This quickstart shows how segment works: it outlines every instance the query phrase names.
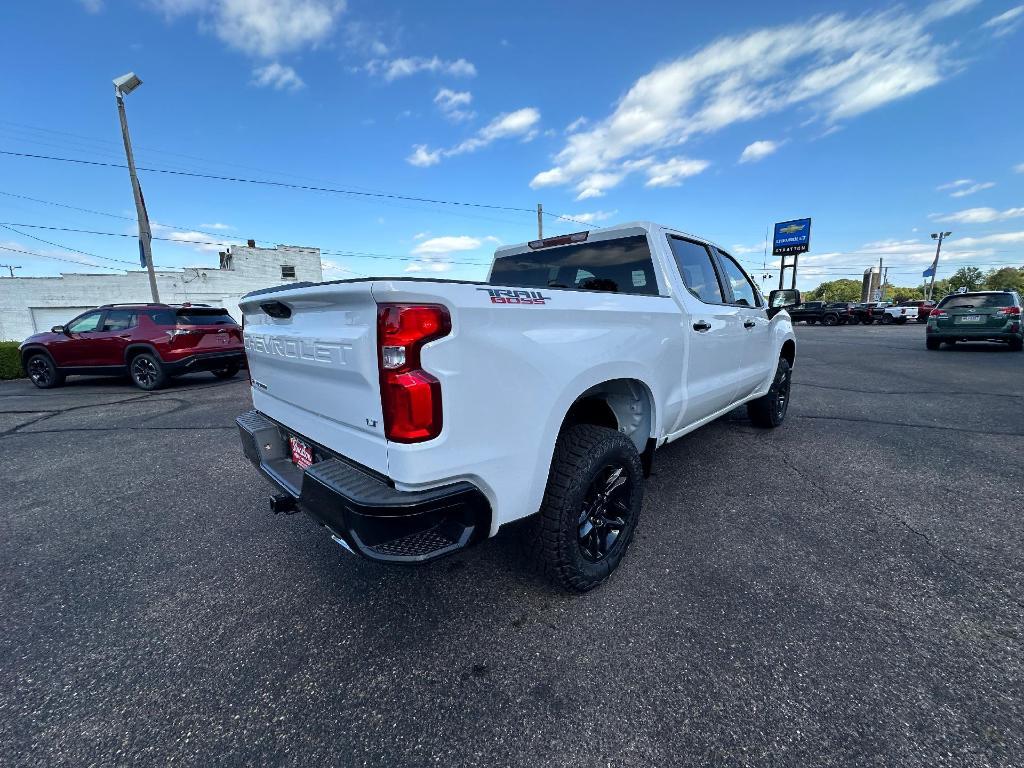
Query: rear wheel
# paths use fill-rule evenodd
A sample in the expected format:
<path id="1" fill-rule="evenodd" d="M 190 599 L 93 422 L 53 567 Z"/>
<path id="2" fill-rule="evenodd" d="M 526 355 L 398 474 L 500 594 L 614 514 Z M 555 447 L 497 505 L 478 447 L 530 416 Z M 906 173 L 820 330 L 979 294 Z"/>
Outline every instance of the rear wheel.
<path id="1" fill-rule="evenodd" d="M 65 375 L 59 371 L 48 354 L 38 353 L 28 358 L 25 365 L 26 371 L 30 379 L 35 386 L 43 389 L 56 387 L 62 385 L 65 380 Z"/>
<path id="2" fill-rule="evenodd" d="M 232 363 L 224 368 L 215 370 L 212 371 L 213 375 L 219 379 L 228 379 L 234 377 L 240 370 L 240 363 Z"/>
<path id="3" fill-rule="evenodd" d="M 940 349 L 941 344 L 940 340 L 928 337 L 926 340 L 926 348 L 929 350 L 936 350 Z"/>
<path id="4" fill-rule="evenodd" d="M 1009 345 L 1011 350 L 1017 352 L 1024 351 L 1024 337 L 1019 338 L 1015 338 L 1010 340 Z"/>
<path id="5" fill-rule="evenodd" d="M 601 584 L 619 565 L 633 537 L 640 512 L 643 492 L 643 471 L 639 455 L 631 440 L 615 430 L 591 425 L 576 425 L 563 431 L 557 442 L 542 507 L 532 531 L 531 542 L 548 577 L 568 591 L 585 592 Z"/>
<path id="6" fill-rule="evenodd" d="M 866 325 L 871 325 L 875 322 L 873 318 L 866 318 L 860 321 Z"/>
<path id="7" fill-rule="evenodd" d="M 956 346 L 957 341 L 955 340 L 947 340 L 944 342 L 948 347 L 952 348 Z"/>
<path id="8" fill-rule="evenodd" d="M 811 325 L 813 325 L 817 323 L 817 320 L 813 319 L 808 319 L 807 321 L 806 319 L 806 324 Z"/>
<path id="9" fill-rule="evenodd" d="M 882 317 L 882 324 L 892 324 L 895 320 L 892 315 L 886 313 Z"/>
<path id="10" fill-rule="evenodd" d="M 156 390 L 163 386 L 169 378 L 160 360 L 154 355 L 150 353 L 141 353 L 132 359 L 129 365 L 129 372 L 132 379 L 139 388 L 148 391 Z"/>
<path id="11" fill-rule="evenodd" d="M 791 367 L 786 359 L 780 358 L 775 377 L 769 391 L 763 396 L 747 404 L 748 415 L 754 425 L 761 428 L 774 428 L 782 424 L 785 418 L 790 400 L 791 378 Z"/>
<path id="12" fill-rule="evenodd" d="M 828 314 L 824 316 L 823 315 L 822 324 L 826 326 L 835 326 L 839 321 L 838 316 L 833 314 Z"/>

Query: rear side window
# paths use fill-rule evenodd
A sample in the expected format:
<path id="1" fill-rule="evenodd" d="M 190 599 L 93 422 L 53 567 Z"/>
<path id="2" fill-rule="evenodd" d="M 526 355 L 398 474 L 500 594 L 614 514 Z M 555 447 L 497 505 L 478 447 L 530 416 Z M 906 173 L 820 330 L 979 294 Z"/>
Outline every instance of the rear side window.
<path id="1" fill-rule="evenodd" d="M 177 325 L 233 325 L 237 324 L 234 319 L 230 316 L 226 310 L 190 310 L 177 312 Z"/>
<path id="2" fill-rule="evenodd" d="M 102 329 L 104 331 L 118 331 L 127 330 L 133 327 L 137 324 L 137 313 L 133 310 L 109 310 L 106 315 Z"/>
<path id="3" fill-rule="evenodd" d="M 645 235 L 550 248 L 504 256 L 495 260 L 489 284 L 531 288 L 564 288 L 657 296 L 658 292 L 651 254 Z"/>
<path id="4" fill-rule="evenodd" d="M 683 281 L 688 290 L 699 299 L 707 303 L 724 304 L 724 295 L 708 249 L 702 244 L 676 237 L 669 237 L 669 242 Z"/>
<path id="5" fill-rule="evenodd" d="M 1008 293 L 1001 293 L 997 294 L 959 294 L 946 297 L 938 306 L 946 309 L 953 308 L 966 308 L 1004 307 L 1013 305 L 1013 297 Z"/>

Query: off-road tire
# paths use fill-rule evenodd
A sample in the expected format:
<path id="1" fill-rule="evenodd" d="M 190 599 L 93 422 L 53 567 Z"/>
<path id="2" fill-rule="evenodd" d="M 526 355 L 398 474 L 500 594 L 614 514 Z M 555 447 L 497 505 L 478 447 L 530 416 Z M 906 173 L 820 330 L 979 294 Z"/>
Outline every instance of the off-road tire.
<path id="1" fill-rule="evenodd" d="M 937 339 L 930 338 L 926 338 L 926 350 L 939 350 L 941 346 L 941 341 Z"/>
<path id="2" fill-rule="evenodd" d="M 129 375 L 137 387 L 146 391 L 156 390 L 165 385 L 170 378 L 163 367 L 162 363 L 156 355 L 149 353 L 140 353 L 131 359 L 128 365 Z"/>
<path id="3" fill-rule="evenodd" d="M 46 389 L 61 386 L 65 381 L 65 375 L 58 370 L 55 364 L 48 354 L 42 353 L 37 353 L 30 356 L 25 362 L 25 371 L 32 382 L 37 388 Z"/>
<path id="4" fill-rule="evenodd" d="M 576 425 L 564 429 L 557 442 L 540 513 L 531 520 L 524 533 L 529 554 L 551 581 L 567 591 L 583 593 L 603 583 L 618 566 L 631 543 L 641 510 L 644 480 L 640 457 L 631 440 L 615 430 L 591 425 Z M 594 561 L 585 557 L 580 542 L 581 518 L 591 485 L 610 467 L 622 468 L 629 484 L 624 501 L 628 514 L 612 545 L 601 559 Z"/>
<path id="5" fill-rule="evenodd" d="M 215 370 L 212 371 L 213 375 L 219 379 L 229 379 L 234 377 L 239 371 L 241 367 L 239 363 L 232 363 L 224 368 Z"/>
<path id="6" fill-rule="evenodd" d="M 748 403 L 747 408 L 749 418 L 756 427 L 768 429 L 777 427 L 783 423 L 789 407 L 791 382 L 791 368 L 786 358 L 780 358 L 776 373 L 771 386 L 766 394 L 759 398 Z"/>
<path id="7" fill-rule="evenodd" d="M 834 326 L 838 324 L 839 320 L 838 316 L 833 314 L 825 314 L 822 319 L 822 324 L 826 326 Z"/>

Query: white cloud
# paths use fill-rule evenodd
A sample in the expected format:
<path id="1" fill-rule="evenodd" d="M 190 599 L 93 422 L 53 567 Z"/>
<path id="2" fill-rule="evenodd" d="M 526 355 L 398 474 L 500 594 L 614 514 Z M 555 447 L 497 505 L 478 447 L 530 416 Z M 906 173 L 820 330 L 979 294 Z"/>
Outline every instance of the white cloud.
<path id="1" fill-rule="evenodd" d="M 232 240 L 226 240 L 222 242 L 212 242 L 210 235 L 195 231 L 173 231 L 168 232 L 166 236 L 171 242 L 183 245 L 187 245 L 198 251 L 203 252 L 215 253 L 225 249 L 228 245 L 235 244 L 240 245 L 240 241 Z M 157 224 L 154 228 L 163 230 L 167 228 Z"/>
<path id="2" fill-rule="evenodd" d="M 970 224 L 977 223 L 987 223 L 1015 218 L 1024 217 L 1024 207 L 1011 208 L 1002 211 L 989 207 L 978 207 L 947 214 L 933 214 L 929 217 L 942 222 Z"/>
<path id="3" fill-rule="evenodd" d="M 680 185 L 684 179 L 701 173 L 710 165 L 709 161 L 698 159 L 692 159 L 680 156 L 668 160 L 664 162 L 651 164 L 647 168 L 648 180 L 645 185 L 649 187 L 663 187 Z"/>
<path id="4" fill-rule="evenodd" d="M 584 127 L 589 121 L 585 116 L 580 116 L 571 122 L 565 129 L 565 133 L 569 134 L 574 133 Z"/>
<path id="5" fill-rule="evenodd" d="M 499 115 L 471 137 L 450 148 L 429 150 L 426 145 L 414 145 L 412 154 L 406 158 L 408 163 L 421 167 L 427 167 L 438 163 L 444 157 L 450 157 L 476 151 L 499 139 L 520 138 L 525 141 L 531 140 L 536 134 L 536 126 L 540 119 L 540 112 L 534 108 L 530 107 Z"/>
<path id="6" fill-rule="evenodd" d="M 275 61 L 265 66 L 254 69 L 252 83 L 259 87 L 270 87 L 276 90 L 298 90 L 305 87 L 305 83 L 293 68 Z"/>
<path id="7" fill-rule="evenodd" d="M 88 13 L 93 14 L 98 14 L 104 10 L 104 0 L 79 0 L 79 2 Z"/>
<path id="8" fill-rule="evenodd" d="M 423 72 L 442 74 L 459 77 L 474 77 L 477 72 L 474 64 L 463 58 L 452 60 L 444 60 L 435 55 L 431 57 L 413 57 L 397 58 L 389 60 L 377 59 L 369 61 L 366 65 L 366 69 L 371 75 L 382 76 L 384 80 L 390 82 L 400 78 L 411 76 Z"/>
<path id="9" fill-rule="evenodd" d="M 776 152 L 781 145 L 780 142 L 769 140 L 760 140 L 747 145 L 742 152 L 738 162 L 743 163 L 756 162 Z"/>
<path id="10" fill-rule="evenodd" d="M 447 88 L 441 88 L 434 98 L 434 102 L 448 119 L 457 122 L 472 119 L 476 114 L 466 108 L 472 103 L 472 93 L 468 91 L 457 91 Z"/>
<path id="11" fill-rule="evenodd" d="M 219 222 L 212 223 L 203 223 L 199 225 L 204 229 L 225 230 L 231 230 L 236 228 L 234 226 Z"/>
<path id="12" fill-rule="evenodd" d="M 1013 169 L 1015 173 L 1020 173 L 1024 174 L 1024 163 L 1018 163 L 1020 164 L 1015 165 Z"/>
<path id="13" fill-rule="evenodd" d="M 456 252 L 475 250 L 483 246 L 483 240 L 474 237 L 462 235 L 463 236 L 444 236 L 427 239 L 419 243 L 412 251 L 413 255 L 434 254 L 445 254 Z"/>
<path id="14" fill-rule="evenodd" d="M 733 245 L 731 251 L 732 255 L 744 255 L 752 253 L 764 253 L 765 249 L 765 243 L 763 242 L 756 245 L 748 246 L 740 244 Z"/>
<path id="15" fill-rule="evenodd" d="M 406 159 L 408 163 L 417 167 L 429 167 L 440 162 L 442 150 L 429 150 L 426 145 L 421 144 L 413 146 L 413 152 Z"/>
<path id="16" fill-rule="evenodd" d="M 531 186 L 576 184 L 581 193 L 591 189 L 580 181 L 595 172 L 627 177 L 626 162 L 641 159 L 664 160 L 658 155 L 679 146 L 695 135 L 712 133 L 741 122 L 802 108 L 811 110 L 817 118 L 829 122 L 854 117 L 937 84 L 960 66 L 953 58 L 955 45 L 933 39 L 927 24 L 968 8 L 974 0 L 936 3 L 921 12 L 893 9 L 853 16 L 834 14 L 719 39 L 692 54 L 663 64 L 636 80 L 608 116 L 568 136 L 552 167 L 535 175 Z"/>
<path id="17" fill-rule="evenodd" d="M 345 10 L 345 0 L 151 0 L 151 4 L 160 10 L 170 19 L 192 14 L 199 17 L 200 29 L 210 29 L 226 44 L 246 53 L 271 58 L 287 52 L 307 48 L 323 42 L 332 32 L 338 18 Z"/>
<path id="18" fill-rule="evenodd" d="M 575 221 L 590 224 L 606 220 L 616 215 L 618 212 L 617 210 L 607 211 L 599 211 L 574 214 L 568 217 Z"/>
<path id="19" fill-rule="evenodd" d="M 1024 231 L 1017 231 L 1013 232 L 998 233 L 975 238 L 967 237 L 949 241 L 956 246 L 963 247 L 972 247 L 982 245 L 991 245 L 1024 243 Z"/>
<path id="20" fill-rule="evenodd" d="M 977 192 L 991 188 L 995 186 L 995 182 L 980 182 L 956 190 L 950 193 L 951 197 L 958 198 L 968 196 Z"/>
<path id="21" fill-rule="evenodd" d="M 994 37 L 1001 37 L 1014 32 L 1021 22 L 1024 21 L 1024 4 L 1013 8 L 986 21 L 981 27 L 992 29 Z"/>
<path id="22" fill-rule="evenodd" d="M 951 190 L 949 196 L 957 198 L 968 196 L 977 192 L 994 187 L 995 182 L 976 182 L 972 179 L 960 179 L 941 185 L 936 188 L 939 191 Z"/>

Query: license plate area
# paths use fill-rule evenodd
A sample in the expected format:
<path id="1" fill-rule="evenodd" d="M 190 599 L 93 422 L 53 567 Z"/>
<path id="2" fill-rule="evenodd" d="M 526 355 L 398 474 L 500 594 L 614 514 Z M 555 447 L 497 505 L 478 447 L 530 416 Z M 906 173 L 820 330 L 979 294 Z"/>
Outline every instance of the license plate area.
<path id="1" fill-rule="evenodd" d="M 983 322 L 985 318 L 980 315 L 966 315 L 962 316 L 958 316 L 955 320 L 959 323 L 970 324 Z"/>
<path id="2" fill-rule="evenodd" d="M 315 462 L 313 448 L 302 440 L 293 436 L 289 436 L 288 441 L 291 460 L 299 469 L 304 470 L 311 466 Z"/>

